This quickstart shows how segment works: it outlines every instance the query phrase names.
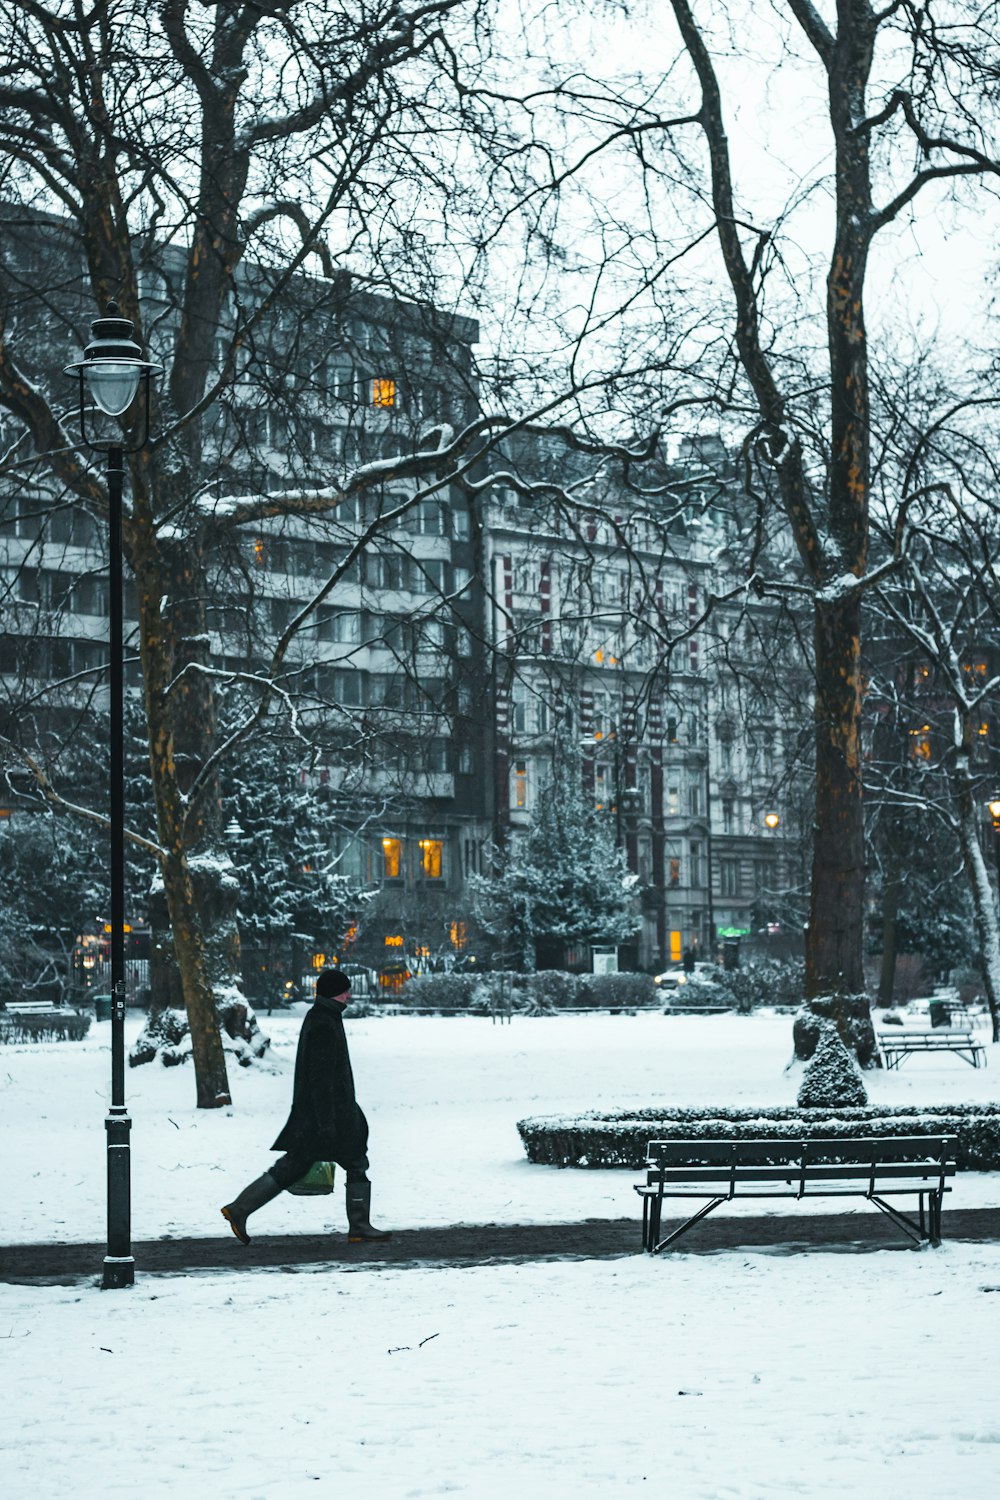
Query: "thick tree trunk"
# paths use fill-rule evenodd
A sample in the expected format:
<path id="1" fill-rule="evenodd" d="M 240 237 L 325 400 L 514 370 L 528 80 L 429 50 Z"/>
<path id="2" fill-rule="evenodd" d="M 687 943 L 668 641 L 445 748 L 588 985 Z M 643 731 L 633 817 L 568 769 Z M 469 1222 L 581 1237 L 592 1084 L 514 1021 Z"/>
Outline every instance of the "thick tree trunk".
<path id="1" fill-rule="evenodd" d="M 864 837 L 860 743 L 860 598 L 853 591 L 847 600 L 833 605 L 817 604 L 815 628 L 816 694 L 816 803 L 810 920 L 806 945 L 806 998 L 831 994 L 856 995 L 864 992 L 862 941 L 864 906 Z"/>

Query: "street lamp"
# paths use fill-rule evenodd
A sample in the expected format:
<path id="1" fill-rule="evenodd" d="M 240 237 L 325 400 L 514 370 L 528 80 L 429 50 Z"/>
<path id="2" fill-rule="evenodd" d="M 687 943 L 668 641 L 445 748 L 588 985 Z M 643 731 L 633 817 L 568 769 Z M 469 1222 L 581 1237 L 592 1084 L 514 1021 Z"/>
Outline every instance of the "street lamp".
<path id="1" fill-rule="evenodd" d="M 763 821 L 766 828 L 771 832 L 775 832 L 779 825 L 781 820 L 779 814 L 773 811 L 770 811 L 764 814 Z"/>
<path id="2" fill-rule="evenodd" d="M 66 367 L 65 373 L 77 379 L 81 440 L 91 451 L 106 453 L 109 517 L 110 828 L 112 1048 L 112 1099 L 105 1125 L 107 1136 L 107 1249 L 103 1269 L 104 1289 L 127 1287 L 134 1283 L 134 1259 L 131 1252 L 130 1203 L 130 1120 L 125 1107 L 125 1051 L 124 1047 L 125 991 L 125 874 L 124 689 L 122 566 L 122 509 L 125 452 L 136 452 L 149 440 L 150 384 L 163 368 L 144 360 L 139 345 L 133 341 L 133 322 L 120 316 L 116 303 L 110 302 L 105 317 L 93 321 L 83 360 Z M 144 393 L 142 438 L 133 448 L 125 449 L 118 434 L 106 442 L 95 437 L 87 419 L 87 395 L 106 416 L 116 419 L 127 415 L 142 385 Z"/>

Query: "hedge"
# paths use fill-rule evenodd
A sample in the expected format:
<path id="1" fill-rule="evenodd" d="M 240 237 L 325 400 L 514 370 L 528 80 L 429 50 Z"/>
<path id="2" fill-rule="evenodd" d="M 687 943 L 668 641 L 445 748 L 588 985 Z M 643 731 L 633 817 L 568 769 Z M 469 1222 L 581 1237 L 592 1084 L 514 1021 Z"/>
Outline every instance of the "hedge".
<path id="1" fill-rule="evenodd" d="M 488 1013 L 494 1006 L 532 1014 L 556 1012 L 568 1008 L 619 1009 L 655 1008 L 663 1003 L 649 975 L 633 973 L 573 975 L 556 969 L 531 973 L 488 971 L 473 974 L 447 972 L 414 977 L 392 996 L 393 1002 L 404 1009 L 464 1009 L 476 1013 Z"/>
<path id="2" fill-rule="evenodd" d="M 0 1044 L 55 1040 L 79 1040 L 84 1038 L 89 1030 L 92 1017 L 87 1013 L 68 1009 L 60 1011 L 20 1014 L 13 1012 L 0 1011 Z"/>
<path id="3" fill-rule="evenodd" d="M 714 1141 L 726 1139 L 806 1139 L 830 1137 L 944 1134 L 956 1136 L 956 1159 L 959 1170 L 1000 1170 L 1000 1108 L 989 1105 L 964 1104 L 924 1108 L 867 1106 L 838 1109 L 833 1115 L 827 1110 L 790 1107 L 754 1108 L 649 1109 L 617 1114 L 592 1113 L 571 1117 L 531 1117 L 517 1123 L 530 1162 L 565 1167 L 642 1169 L 647 1146 L 651 1139 L 684 1139 Z"/>

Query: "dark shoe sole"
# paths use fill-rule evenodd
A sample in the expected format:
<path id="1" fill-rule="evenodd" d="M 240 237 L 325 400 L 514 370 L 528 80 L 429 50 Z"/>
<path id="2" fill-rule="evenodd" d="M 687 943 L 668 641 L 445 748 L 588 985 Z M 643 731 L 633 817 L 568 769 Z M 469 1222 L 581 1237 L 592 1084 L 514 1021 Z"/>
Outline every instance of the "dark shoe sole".
<path id="1" fill-rule="evenodd" d="M 222 1215 L 229 1224 L 234 1234 L 243 1245 L 249 1246 L 251 1242 L 250 1237 L 246 1234 L 245 1229 L 242 1232 L 233 1218 L 228 1207 L 223 1207 L 221 1210 Z"/>
<path id="2" fill-rule="evenodd" d="M 359 1243 L 374 1243 L 386 1241 L 392 1238 L 391 1232 L 379 1232 L 371 1234 L 360 1234 L 348 1233 L 348 1243 L 354 1244 Z"/>

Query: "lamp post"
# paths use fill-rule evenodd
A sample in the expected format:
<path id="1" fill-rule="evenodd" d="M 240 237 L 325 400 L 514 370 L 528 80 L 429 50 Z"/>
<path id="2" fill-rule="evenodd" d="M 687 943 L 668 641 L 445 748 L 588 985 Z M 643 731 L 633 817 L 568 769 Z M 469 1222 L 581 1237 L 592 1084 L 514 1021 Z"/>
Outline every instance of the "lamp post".
<path id="1" fill-rule="evenodd" d="M 120 316 L 117 305 L 111 302 L 104 318 L 93 321 L 83 360 L 66 367 L 65 373 L 77 379 L 81 439 L 91 451 L 105 453 L 109 514 L 110 835 L 112 1098 L 105 1124 L 107 1144 L 107 1251 L 103 1266 L 104 1289 L 128 1287 L 134 1283 L 134 1259 L 131 1252 L 130 1203 L 130 1119 L 125 1106 L 125 1050 L 124 1046 L 125 992 L 125 863 L 124 704 L 122 522 L 125 453 L 138 451 L 149 438 L 150 383 L 163 369 L 143 359 L 140 347 L 133 340 L 133 322 Z M 123 418 L 134 404 L 141 383 L 145 391 L 141 442 L 126 450 L 119 435 L 105 441 L 96 437 L 87 415 L 87 395 L 109 419 Z"/>

